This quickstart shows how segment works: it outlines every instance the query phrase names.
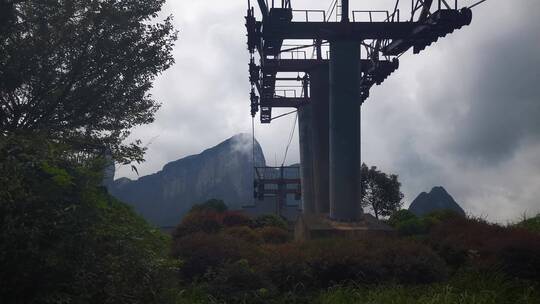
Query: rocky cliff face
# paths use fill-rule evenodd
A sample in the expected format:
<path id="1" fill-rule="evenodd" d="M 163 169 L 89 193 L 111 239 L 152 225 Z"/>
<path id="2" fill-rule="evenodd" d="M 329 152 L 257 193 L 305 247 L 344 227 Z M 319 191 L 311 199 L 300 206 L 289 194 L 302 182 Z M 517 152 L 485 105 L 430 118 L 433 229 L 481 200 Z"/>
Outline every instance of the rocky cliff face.
<path id="1" fill-rule="evenodd" d="M 460 206 L 453 198 L 444 188 L 439 186 L 440 187 L 435 187 L 428 193 L 424 192 L 420 193 L 416 199 L 410 204 L 409 211 L 410 211 L 418 216 L 421 216 L 435 211 L 446 210 L 450 210 L 458 213 L 462 215 L 466 215 L 464 211 Z"/>
<path id="2" fill-rule="evenodd" d="M 142 177 L 134 181 L 124 178 L 116 180 L 109 188 L 110 193 L 119 199 L 133 206 L 135 210 L 150 222 L 160 227 L 176 225 L 184 214 L 195 204 L 214 198 L 223 199 L 231 209 L 237 209 L 253 200 L 253 170 L 252 139 L 250 134 L 238 134 L 212 148 L 205 150 L 201 154 L 189 156 L 166 164 L 161 171 L 154 174 Z M 259 144 L 255 141 L 255 165 L 260 166 L 265 166 L 265 160 L 263 152 Z"/>

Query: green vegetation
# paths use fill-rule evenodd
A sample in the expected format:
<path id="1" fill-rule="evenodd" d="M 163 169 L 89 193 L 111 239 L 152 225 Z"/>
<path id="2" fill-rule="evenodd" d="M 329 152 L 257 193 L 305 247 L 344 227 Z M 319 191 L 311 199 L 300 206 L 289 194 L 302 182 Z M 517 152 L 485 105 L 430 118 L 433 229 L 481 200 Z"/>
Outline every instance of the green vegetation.
<path id="1" fill-rule="evenodd" d="M 540 236 L 522 229 L 494 225 L 478 219 L 471 219 L 449 212 L 438 212 L 419 218 L 407 211 L 396 212 L 388 222 L 396 227 L 405 227 L 405 223 L 417 222 L 422 224 L 422 229 L 387 237 L 365 237 L 361 240 L 339 239 L 326 239 L 303 242 L 293 242 L 288 238 L 268 238 L 263 231 L 277 229 L 276 235 L 285 235 L 286 230 L 270 226 L 262 229 L 255 224 L 258 219 L 231 227 L 225 227 L 222 220 L 230 211 L 219 214 L 206 212 L 190 214 L 178 227 L 181 231 L 185 225 L 201 228 L 192 233 L 177 235 L 173 241 L 173 255 L 183 261 L 179 274 L 185 283 L 181 303 L 535 303 L 539 300 Z M 221 226 L 212 230 L 206 229 L 209 215 Z M 199 225 L 194 225 L 194 219 L 200 219 Z"/>
<path id="2" fill-rule="evenodd" d="M 221 200 L 215 199 L 211 199 L 201 204 L 196 204 L 191 208 L 190 212 L 196 212 L 211 211 L 215 212 L 220 213 L 227 211 L 228 209 L 227 205 Z"/>
<path id="3" fill-rule="evenodd" d="M 535 232 L 540 233 L 540 214 L 539 214 L 534 217 L 526 219 L 525 219 L 516 225 L 518 227 L 522 228 Z"/>
<path id="4" fill-rule="evenodd" d="M 174 302 L 176 283 L 175 272 L 180 262 L 168 258 L 169 239 L 132 212 L 127 206 L 110 197 L 100 185 L 102 164 L 99 160 L 74 161 L 71 152 L 65 147 L 37 137 L 3 137 L 0 143 L 0 177 L 3 186 L 0 190 L 0 263 L 0 303 L 170 303 Z"/>
<path id="5" fill-rule="evenodd" d="M 172 49 L 176 37 L 171 18 L 158 21 L 157 16 L 165 0 L 136 1 L 130 0 L 105 1 L 101 0 L 73 1 L 47 0 L 27 0 L 23 1 L 1 1 L 0 9 L 0 134 L 4 135 L 25 132 L 39 133 L 54 141 L 66 143 L 78 151 L 94 154 L 102 153 L 105 148 L 113 154 L 117 162 L 143 161 L 144 148 L 139 140 L 126 145 L 125 141 L 133 127 L 152 122 L 159 105 L 148 92 L 151 88 L 154 78 L 173 64 Z"/>
<path id="6" fill-rule="evenodd" d="M 533 303 L 540 301 L 540 294 L 537 283 L 521 282 L 496 274 L 469 272 L 456 275 L 449 282 L 419 286 L 390 285 L 364 286 L 337 286 L 319 294 L 312 303 L 329 304 L 361 303 L 378 304 L 430 304 L 434 303 L 441 304 L 471 304 L 514 303 L 518 304 Z"/>
<path id="7" fill-rule="evenodd" d="M 361 203 L 364 208 L 371 209 L 378 220 L 380 216 L 386 217 L 391 215 L 401 208 L 402 204 L 403 194 L 400 190 L 401 184 L 398 180 L 398 176 L 394 174 L 387 174 L 377 169 L 376 166 L 369 167 L 363 163 L 361 167 L 361 181 L 362 199 Z"/>
<path id="8" fill-rule="evenodd" d="M 0 34 L 0 303 L 213 303 L 540 303 L 540 249 L 539 216 L 508 228 L 443 212 L 420 217 L 399 209 L 402 196 L 397 176 L 384 174 L 373 167 L 363 166 L 364 205 L 371 207 L 377 216 L 392 215 L 388 221 L 398 232 L 396 236 L 366 237 L 360 240 L 333 239 L 293 242 L 287 222 L 273 215 L 252 219 L 238 212 L 228 210 L 223 201 L 213 200 L 195 206 L 177 227 L 172 239 L 149 225 L 124 204 L 111 197 L 103 186 L 104 151 L 110 151 L 118 162 L 142 161 L 144 149 L 139 141 L 126 145 L 124 141 L 134 126 L 151 122 L 159 104 L 148 96 L 154 77 L 173 64 L 171 52 L 176 35 L 169 18 L 161 22 L 154 20 L 164 1 L 100 0 L 76 1 L 9 1 L 1 5 Z"/>
<path id="9" fill-rule="evenodd" d="M 98 0 L 80 1 L 28 1 L 2 1 L 0 23 L 0 303 L 175 303 L 178 285 L 176 275 L 180 261 L 169 258 L 170 239 L 148 224 L 125 205 L 110 196 L 102 185 L 105 154 L 111 153 L 117 163 L 142 162 L 144 149 L 139 141 L 124 143 L 133 127 L 152 122 L 159 103 L 148 94 L 154 78 L 173 63 L 172 48 L 176 35 L 170 18 L 160 21 L 155 18 L 165 1 Z"/>

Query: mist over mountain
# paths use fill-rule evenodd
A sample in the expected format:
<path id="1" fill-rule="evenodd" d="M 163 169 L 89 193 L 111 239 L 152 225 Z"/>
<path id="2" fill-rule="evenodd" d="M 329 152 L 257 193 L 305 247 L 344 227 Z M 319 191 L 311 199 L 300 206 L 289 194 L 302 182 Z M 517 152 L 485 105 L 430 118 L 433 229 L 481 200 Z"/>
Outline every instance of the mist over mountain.
<path id="1" fill-rule="evenodd" d="M 433 187 L 429 193 L 423 192 L 418 195 L 414 201 L 410 204 L 409 210 L 413 213 L 418 216 L 422 216 L 435 211 L 450 210 L 458 213 L 465 216 L 465 211 L 461 207 L 453 198 L 441 185 L 437 187 Z"/>
<path id="2" fill-rule="evenodd" d="M 172 226 L 177 225 L 181 218 L 194 204 L 203 202 L 212 198 L 218 198 L 224 200 L 231 209 L 239 209 L 253 200 L 253 167 L 252 138 L 250 134 L 238 134 L 199 154 L 186 157 L 166 164 L 161 171 L 135 180 L 120 178 L 109 184 L 109 191 L 112 195 L 131 206 L 148 221 L 158 226 Z M 254 146 L 254 158 L 256 166 L 265 166 L 266 162 L 262 149 L 256 140 Z"/>

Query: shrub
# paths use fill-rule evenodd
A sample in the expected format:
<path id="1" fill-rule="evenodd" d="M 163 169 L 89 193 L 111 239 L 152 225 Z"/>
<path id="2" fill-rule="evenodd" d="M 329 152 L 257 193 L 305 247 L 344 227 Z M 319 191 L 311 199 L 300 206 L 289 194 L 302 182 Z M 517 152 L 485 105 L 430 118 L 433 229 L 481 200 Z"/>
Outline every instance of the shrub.
<path id="1" fill-rule="evenodd" d="M 396 229 L 400 235 L 407 236 L 418 235 L 427 233 L 429 228 L 428 223 L 425 219 L 421 218 L 412 218 L 403 221 L 396 224 Z"/>
<path id="2" fill-rule="evenodd" d="M 374 284 L 384 282 L 397 282 L 405 284 L 426 283 L 439 281 L 446 278 L 446 267 L 443 260 L 436 255 L 430 248 L 414 241 L 391 238 L 367 238 L 363 240 L 335 239 L 314 240 L 301 243 L 290 243 L 279 245 L 266 246 L 264 258 L 257 263 L 257 269 L 266 275 L 281 290 L 324 288 L 343 283 L 354 282 L 369 284 Z"/>
<path id="3" fill-rule="evenodd" d="M 394 281 L 407 284 L 436 282 L 446 278 L 446 268 L 443 260 L 427 247 L 417 242 L 410 240 L 402 240 L 391 238 L 367 238 L 361 241 L 343 240 L 322 240 L 306 243 L 302 249 L 306 251 L 307 262 L 311 269 L 314 277 L 320 286 L 330 286 L 337 283 L 352 281 L 367 283 L 374 283 Z"/>
<path id="4" fill-rule="evenodd" d="M 189 234 L 200 232 L 209 233 L 218 233 L 221 229 L 223 227 L 222 222 L 222 215 L 213 211 L 205 211 L 201 212 L 193 212 L 189 213 L 183 218 L 181 223 L 177 226 L 173 234 L 175 238 L 179 238 Z"/>
<path id="5" fill-rule="evenodd" d="M 288 225 L 286 221 L 280 217 L 279 217 L 275 215 L 261 215 L 255 219 L 253 225 L 255 228 L 270 227 L 275 227 L 280 228 L 286 230 L 288 229 Z"/>
<path id="6" fill-rule="evenodd" d="M 516 277 L 524 279 L 540 280 L 540 235 L 521 229 L 508 229 L 505 233 L 498 237 L 492 239 L 487 243 L 484 251 L 486 256 L 493 255 L 496 265 L 500 267 L 507 274 Z"/>
<path id="7" fill-rule="evenodd" d="M 183 237 L 175 239 L 172 249 L 172 256 L 180 259 L 183 263 L 180 272 L 184 278 L 189 279 L 201 278 L 207 271 L 218 268 L 228 262 L 236 262 L 242 259 L 253 260 L 260 254 L 260 250 L 256 246 L 238 238 L 224 234 L 210 234 L 199 232 L 200 233 L 190 234 Z"/>
<path id="8" fill-rule="evenodd" d="M 257 232 L 250 228 L 245 226 L 241 226 L 239 227 L 235 227 L 227 228 L 223 230 L 223 233 L 245 241 L 254 244 L 261 244 L 263 241 L 259 234 Z"/>
<path id="9" fill-rule="evenodd" d="M 228 208 L 226 204 L 225 204 L 223 200 L 213 199 L 212 199 L 200 204 L 196 204 L 191 208 L 190 212 L 211 212 L 222 213 L 228 210 Z"/>
<path id="10" fill-rule="evenodd" d="M 108 195 L 101 185 L 101 163 L 88 160 L 81 163 L 72 162 L 64 156 L 70 153 L 56 143 L 32 138 L 7 142 L 5 138 L 0 138 L 0 303 L 173 303 L 170 291 L 174 288 L 176 263 L 167 257 L 167 251 L 170 240 L 134 213 L 130 208 Z"/>
<path id="11" fill-rule="evenodd" d="M 227 227 L 244 226 L 250 226 L 252 223 L 251 219 L 247 216 L 239 212 L 233 212 L 229 211 L 224 213 L 223 216 L 222 220 L 223 226 Z"/>
<path id="12" fill-rule="evenodd" d="M 240 303 L 267 303 L 263 300 L 271 295 L 272 286 L 262 275 L 251 268 L 247 260 L 243 259 L 235 262 L 227 262 L 216 270 L 207 272 L 204 279 L 208 282 L 208 292 L 219 299 L 229 302 Z"/>
<path id="13" fill-rule="evenodd" d="M 539 214 L 532 218 L 526 219 L 525 219 L 516 225 L 516 227 L 523 228 L 530 231 L 540 233 L 540 214 Z"/>
<path id="14" fill-rule="evenodd" d="M 279 290 L 286 291 L 296 291 L 312 285 L 313 278 L 311 274 L 311 270 L 306 262 L 306 254 L 297 243 L 286 243 L 288 244 L 270 245 L 266 246 L 263 254 L 261 258 L 257 260 L 256 270 L 265 275 Z"/>
<path id="15" fill-rule="evenodd" d="M 396 228 L 399 223 L 403 222 L 417 218 L 415 214 L 410 211 L 406 209 L 402 209 L 395 212 L 391 215 L 388 221 L 388 224 Z"/>
<path id="16" fill-rule="evenodd" d="M 291 240 L 291 235 L 288 231 L 281 228 L 270 226 L 269 226 L 257 229 L 257 232 L 262 239 L 266 243 L 274 244 L 278 244 L 285 243 Z"/>
<path id="17" fill-rule="evenodd" d="M 430 234 L 429 241 L 431 245 L 451 266 L 458 267 L 468 264 L 481 269 L 500 269 L 510 275 L 527 279 L 540 279 L 540 235 L 520 228 L 510 228 L 488 223 L 482 220 L 476 219 L 456 218 L 436 225 Z"/>

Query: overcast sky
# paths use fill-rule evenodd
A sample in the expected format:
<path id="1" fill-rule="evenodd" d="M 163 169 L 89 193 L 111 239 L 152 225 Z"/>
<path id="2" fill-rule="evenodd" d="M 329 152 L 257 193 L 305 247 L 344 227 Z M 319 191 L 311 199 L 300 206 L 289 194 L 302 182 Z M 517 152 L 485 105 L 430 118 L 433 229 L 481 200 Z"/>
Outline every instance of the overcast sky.
<path id="1" fill-rule="evenodd" d="M 386 172 L 398 174 L 402 183 L 406 207 L 421 191 L 428 191 L 434 186 L 443 185 L 468 213 L 501 222 L 514 221 L 524 214 L 533 215 L 540 211 L 540 0 L 489 0 L 474 10 L 472 24 L 442 39 L 418 55 L 408 53 L 400 58 L 400 68 L 381 85 L 372 89 L 370 98 L 362 107 L 362 158 L 369 165 L 376 165 Z M 247 65 L 249 57 L 246 47 L 244 18 L 248 0 L 169 0 L 164 8 L 164 15 L 174 14 L 175 24 L 180 33 L 174 52 L 176 64 L 157 79 L 152 94 L 162 105 L 153 124 L 136 129 L 132 135 L 149 145 L 145 163 L 137 166 L 141 176 L 157 172 L 168 162 L 202 151 L 238 133 L 251 133 L 251 118 L 249 114 L 249 88 Z M 255 133 L 264 150 L 268 164 L 273 165 L 282 161 L 294 117 L 289 115 L 268 125 L 256 124 Z M 353 9 L 390 9 L 393 1 L 377 0 L 350 1 Z M 291 0 L 295 9 L 327 9 L 331 0 Z M 295 134 L 286 163 L 299 162 L 298 138 Z M 128 167 L 121 167 L 115 176 L 137 177 Z M 460 0 L 462 6 L 476 2 Z"/>

